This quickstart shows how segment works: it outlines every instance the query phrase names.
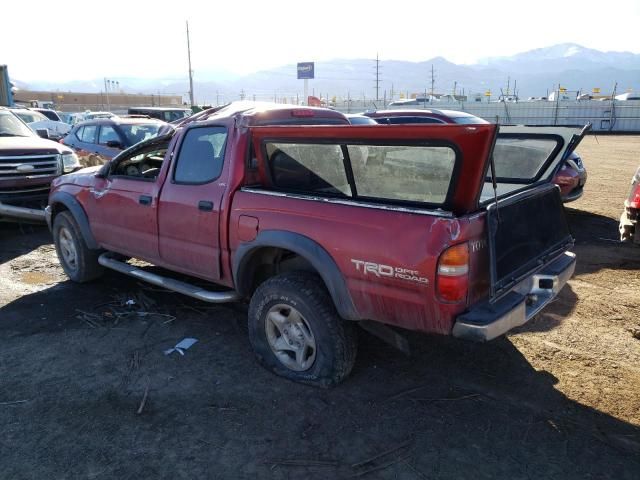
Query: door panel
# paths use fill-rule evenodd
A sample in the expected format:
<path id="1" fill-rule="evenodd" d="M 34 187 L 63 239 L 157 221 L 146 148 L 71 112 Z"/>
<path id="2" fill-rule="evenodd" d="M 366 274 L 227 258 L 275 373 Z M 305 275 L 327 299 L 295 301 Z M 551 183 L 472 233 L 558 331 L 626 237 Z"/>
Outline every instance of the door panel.
<path id="1" fill-rule="evenodd" d="M 211 280 L 220 279 L 220 245 L 219 232 L 220 210 L 223 197 L 227 184 L 220 180 L 224 159 L 227 131 L 225 127 L 199 127 L 189 129 L 185 134 L 176 159 L 161 193 L 158 215 L 160 255 L 164 263 L 174 266 L 178 270 Z"/>
<path id="2" fill-rule="evenodd" d="M 164 160 L 172 135 L 159 137 L 131 150 L 127 155 L 110 164 L 107 178 L 97 178 L 94 186 L 90 191 L 86 205 L 91 223 L 91 227 L 98 243 L 108 249 L 148 260 L 152 262 L 159 259 L 157 218 L 158 208 L 158 195 L 168 166 Z"/>
<path id="3" fill-rule="evenodd" d="M 158 188 L 156 183 L 146 181 L 115 177 L 106 179 L 96 183 L 89 195 L 88 205 L 92 231 L 98 243 L 108 249 L 127 254 L 131 256 L 152 260 L 158 257 L 158 236 L 157 217 L 158 207 L 157 196 Z"/>

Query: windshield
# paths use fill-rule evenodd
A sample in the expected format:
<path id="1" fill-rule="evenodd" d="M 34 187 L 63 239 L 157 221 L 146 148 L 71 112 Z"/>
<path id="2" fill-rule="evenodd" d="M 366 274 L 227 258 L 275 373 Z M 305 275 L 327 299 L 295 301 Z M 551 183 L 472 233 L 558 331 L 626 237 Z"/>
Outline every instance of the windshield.
<path id="1" fill-rule="evenodd" d="M 188 116 L 188 112 L 184 110 L 169 110 L 171 111 L 167 111 L 163 112 L 164 118 L 164 120 L 168 122 L 172 122 L 178 120 L 179 120 Z"/>
<path id="2" fill-rule="evenodd" d="M 129 124 L 119 125 L 127 140 L 128 145 L 133 145 L 145 140 L 156 137 L 163 126 L 161 123 L 150 123 L 146 124 Z"/>
<path id="3" fill-rule="evenodd" d="M 498 181 L 528 184 L 538 179 L 539 175 L 560 147 L 562 142 L 561 137 L 528 138 L 520 136 L 508 136 L 498 136 L 494 150 L 494 157 L 497 179 Z"/>
<path id="4" fill-rule="evenodd" d="M 42 121 L 47 121 L 48 119 L 42 114 L 38 112 L 24 110 L 26 111 L 14 111 L 15 115 L 16 115 L 26 123 L 32 123 Z"/>
<path id="5" fill-rule="evenodd" d="M 499 198 L 521 189 L 525 186 L 540 180 L 541 176 L 553 160 L 563 144 L 563 139 L 556 135 L 539 135 L 534 137 L 523 134 L 501 134 L 497 138 L 493 154 L 495 165 L 497 188 L 495 193 Z M 481 194 L 481 203 L 487 203 L 495 197 L 489 172 Z"/>
<path id="6" fill-rule="evenodd" d="M 58 115 L 55 111 L 51 110 L 37 110 L 37 111 L 45 116 L 49 119 L 55 121 L 61 121 L 60 117 Z"/>
<path id="7" fill-rule="evenodd" d="M 6 111 L 0 111 L 0 137 L 5 136 L 23 136 L 28 137 L 34 135 L 31 129 L 28 127 L 11 113 Z"/>

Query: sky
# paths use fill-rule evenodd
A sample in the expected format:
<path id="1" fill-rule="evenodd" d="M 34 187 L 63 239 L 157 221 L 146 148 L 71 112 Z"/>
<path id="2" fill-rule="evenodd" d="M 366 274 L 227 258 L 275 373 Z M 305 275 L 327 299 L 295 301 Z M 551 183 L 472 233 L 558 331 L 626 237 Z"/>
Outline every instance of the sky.
<path id="1" fill-rule="evenodd" d="M 23 81 L 63 81 L 126 77 L 155 78 L 183 78 L 188 73 L 185 22 L 189 21 L 194 77 L 200 72 L 222 71 L 243 74 L 302 61 L 319 61 L 340 58 L 375 58 L 377 52 L 382 60 L 424 61 L 439 55 L 455 63 L 474 63 L 484 57 L 506 56 L 537 48 L 569 42 L 600 50 L 640 52 L 640 0 L 616 0 L 610 6 L 575 0 L 523 2 L 486 0 L 480 1 L 330 0 L 314 1 L 304 0 L 240 1 L 230 2 L 181 0 L 170 2 L 163 0 L 102 0 L 98 2 L 70 0 L 31 0 L 4 4 L 0 31 L 0 63 L 7 64 L 12 78 Z"/>

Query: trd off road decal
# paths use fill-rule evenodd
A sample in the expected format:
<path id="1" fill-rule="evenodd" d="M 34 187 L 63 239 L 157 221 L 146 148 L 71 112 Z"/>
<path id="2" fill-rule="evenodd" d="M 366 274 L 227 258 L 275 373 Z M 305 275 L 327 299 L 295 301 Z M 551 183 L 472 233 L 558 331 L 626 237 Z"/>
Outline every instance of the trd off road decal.
<path id="1" fill-rule="evenodd" d="M 396 267 L 355 259 L 351 259 L 351 262 L 355 265 L 356 271 L 361 272 L 365 275 L 373 275 L 379 278 L 386 277 L 396 278 L 428 285 L 429 282 L 427 278 L 420 275 L 420 271 L 408 269 L 403 267 Z"/>

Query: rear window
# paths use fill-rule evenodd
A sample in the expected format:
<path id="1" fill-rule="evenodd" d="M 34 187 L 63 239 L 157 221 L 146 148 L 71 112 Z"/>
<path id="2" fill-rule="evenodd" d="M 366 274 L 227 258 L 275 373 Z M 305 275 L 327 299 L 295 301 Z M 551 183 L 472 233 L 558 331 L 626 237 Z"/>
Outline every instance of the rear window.
<path id="1" fill-rule="evenodd" d="M 561 137 L 553 136 L 530 138 L 514 135 L 499 135 L 497 139 L 493 154 L 496 170 L 497 181 L 516 183 L 529 183 L 537 180 L 539 176 L 562 146 L 563 141 Z"/>
<path id="2" fill-rule="evenodd" d="M 351 196 L 351 190 L 348 182 L 345 168 L 343 151 L 339 145 L 293 144 L 274 143 L 266 145 L 269 153 L 269 164 L 274 185 L 279 188 L 290 191 L 345 196 Z"/>
<path id="3" fill-rule="evenodd" d="M 25 122 L 28 123 L 33 123 L 41 121 L 45 121 L 48 119 L 44 115 L 38 112 L 34 111 L 19 111 L 14 113 L 18 116 Z"/>
<path id="4" fill-rule="evenodd" d="M 449 146 L 334 144 L 288 143 L 267 142 L 264 149 L 273 186 L 279 190 L 298 193 L 382 201 L 420 203 L 442 206 L 446 201 L 456 162 L 456 152 Z"/>

